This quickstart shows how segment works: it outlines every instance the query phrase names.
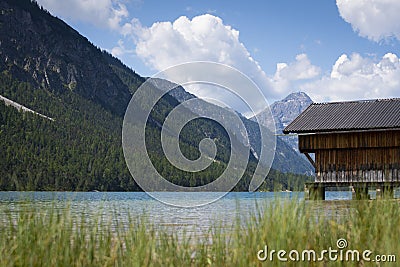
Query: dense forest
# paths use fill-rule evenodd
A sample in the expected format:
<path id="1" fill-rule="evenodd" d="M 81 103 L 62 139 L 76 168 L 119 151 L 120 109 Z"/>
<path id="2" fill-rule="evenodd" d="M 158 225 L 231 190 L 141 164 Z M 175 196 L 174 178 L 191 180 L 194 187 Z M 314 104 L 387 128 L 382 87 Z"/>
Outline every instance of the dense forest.
<path id="1" fill-rule="evenodd" d="M 67 91 L 62 95 L 49 97 L 47 92 L 40 90 L 32 90 L 30 83 L 16 81 L 3 72 L 0 76 L 0 85 L 2 92 L 10 98 L 23 95 L 25 99 L 30 105 L 47 107 L 37 111 L 55 118 L 55 122 L 28 112 L 22 112 L 12 107 L 7 106 L 0 100 L 0 148 L 2 152 L 0 164 L 0 190 L 68 190 L 89 191 L 93 190 L 106 191 L 135 191 L 140 190 L 131 176 L 126 166 L 121 147 L 121 129 L 122 119 L 106 111 L 97 105 L 78 97 L 74 94 Z M 164 177 L 168 177 L 171 182 L 185 186 L 196 186 L 208 183 L 224 171 L 226 166 L 224 162 L 227 155 L 219 155 L 220 161 L 204 171 L 194 174 L 178 170 L 163 156 L 159 142 L 160 131 L 154 128 L 149 127 L 148 135 L 150 156 L 156 168 Z M 259 190 L 291 190 L 302 189 L 304 182 L 310 177 L 298 175 L 285 174 L 272 170 Z M 187 142 L 181 145 L 183 154 L 189 157 L 194 158 L 198 156 L 199 151 L 187 143 L 197 144 L 199 136 L 190 139 L 191 134 L 186 134 L 192 130 L 190 124 L 183 134 Z M 256 163 L 251 159 L 248 169 L 243 178 L 234 190 L 241 191 L 246 190 Z M 42 105 L 41 101 L 46 101 L 46 105 Z M 191 126 L 198 129 L 197 124 Z"/>

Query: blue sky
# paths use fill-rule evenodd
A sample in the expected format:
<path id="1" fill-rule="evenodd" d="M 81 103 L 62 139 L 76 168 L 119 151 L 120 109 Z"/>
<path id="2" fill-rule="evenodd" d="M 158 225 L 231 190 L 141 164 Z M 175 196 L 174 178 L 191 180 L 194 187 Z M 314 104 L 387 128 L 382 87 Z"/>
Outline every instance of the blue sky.
<path id="1" fill-rule="evenodd" d="M 284 0 L 278 1 L 207 1 L 101 0 L 38 0 L 38 2 L 55 15 L 63 19 L 96 45 L 111 52 L 142 76 L 150 76 L 170 66 L 193 60 L 215 61 L 233 66 L 253 79 L 270 101 L 282 98 L 293 91 L 305 91 L 316 101 L 335 101 L 363 99 L 400 97 L 400 65 L 399 56 L 400 22 L 397 17 L 400 12 L 400 3 L 396 0 L 331 0 L 317 1 L 313 0 L 295 1 Z M 201 96 L 211 92 L 198 89 L 195 93 Z"/>

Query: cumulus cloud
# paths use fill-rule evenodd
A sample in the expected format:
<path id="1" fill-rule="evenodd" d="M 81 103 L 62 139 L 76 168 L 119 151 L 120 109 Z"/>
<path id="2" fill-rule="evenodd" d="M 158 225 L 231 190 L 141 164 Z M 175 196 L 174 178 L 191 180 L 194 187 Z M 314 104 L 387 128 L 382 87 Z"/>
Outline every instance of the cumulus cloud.
<path id="1" fill-rule="evenodd" d="M 340 15 L 345 21 L 351 24 L 354 30 L 358 32 L 360 36 L 365 37 L 378 42 L 379 41 L 394 37 L 400 40 L 400 25 L 398 22 L 400 11 L 400 1 L 396 0 L 372 0 L 368 1 L 364 0 L 337 0 L 336 2 Z"/>
<path id="2" fill-rule="evenodd" d="M 277 63 L 277 70 L 274 76 L 274 80 L 287 80 L 291 81 L 309 79 L 316 77 L 320 74 L 320 68 L 316 66 L 312 65 L 306 54 L 300 54 L 296 56 L 296 61 L 288 64 L 286 63 Z"/>
<path id="3" fill-rule="evenodd" d="M 124 19 L 128 18 L 129 13 L 125 5 L 120 2 L 113 0 L 71 0 L 67 1 L 51 0 L 37 0 L 38 3 L 43 6 L 52 13 L 65 19 L 87 22 L 100 27 L 106 27 L 115 30 L 121 31 L 121 25 Z"/>
<path id="4" fill-rule="evenodd" d="M 318 77 L 321 72 L 320 68 L 312 64 L 306 54 L 298 54 L 294 62 L 277 64 L 277 72 L 272 76 L 268 76 L 250 54 L 244 44 L 240 42 L 240 36 L 239 31 L 223 23 L 222 19 L 214 15 L 206 14 L 190 19 L 183 16 L 172 22 L 158 22 L 149 27 L 142 26 L 138 20 L 132 20 L 125 28 L 127 33 L 134 35 L 136 47 L 136 54 L 150 67 L 155 70 L 160 71 L 177 64 L 194 61 L 210 61 L 222 63 L 236 68 L 252 79 L 260 88 L 266 97 L 271 101 L 281 98 L 293 91 L 296 83 Z M 185 88 L 199 97 L 206 98 L 214 98 L 220 101 L 228 101 L 227 105 L 243 112 L 243 103 L 239 103 L 238 98 L 215 88 L 211 89 L 203 85 L 201 86 L 186 86 Z M 177 75 L 192 75 L 189 73 L 173 73 Z M 118 54 L 121 50 L 120 45 L 114 52 Z M 175 77 L 166 77 L 173 80 Z"/>
<path id="5" fill-rule="evenodd" d="M 184 15 L 173 22 L 158 22 L 147 28 L 143 27 L 137 28 L 136 32 L 138 39 L 136 50 L 137 54 L 150 66 L 155 69 L 161 70 L 175 64 L 190 61 L 208 60 L 235 66 L 249 66 L 254 73 L 260 73 L 262 71 L 259 65 L 250 55 L 246 48 L 239 40 L 239 32 L 229 26 L 223 24 L 223 21 L 218 17 L 207 14 L 195 17 L 191 20 Z"/>
<path id="6" fill-rule="evenodd" d="M 366 99 L 383 98 L 400 97 L 400 60 L 396 54 L 388 53 L 379 60 L 374 60 L 370 58 L 366 58 L 354 52 L 350 57 L 344 54 L 339 57 L 333 66 L 330 75 L 326 75 L 319 80 L 307 83 L 300 86 L 301 89 L 309 93 L 315 101 L 330 101 L 351 100 Z"/>
<path id="7" fill-rule="evenodd" d="M 321 70 L 318 66 L 313 65 L 306 54 L 298 54 L 294 62 L 288 63 L 278 63 L 276 69 L 275 75 L 271 78 L 271 82 L 275 90 L 282 93 L 281 97 L 290 92 L 294 89 L 299 82 L 315 78 L 321 74 Z"/>
<path id="8" fill-rule="evenodd" d="M 155 23 L 150 27 L 144 27 L 137 21 L 133 25 L 136 38 L 136 53 L 149 67 L 160 71 L 177 64 L 194 61 L 212 61 L 228 65 L 236 68 L 251 78 L 262 90 L 266 96 L 271 97 L 277 96 L 279 92 L 275 91 L 270 80 L 259 65 L 252 57 L 244 45 L 239 39 L 239 32 L 228 25 L 224 24 L 221 18 L 207 14 L 190 19 L 184 16 L 177 19 L 173 22 L 159 22 Z M 224 98 L 220 91 L 216 90 L 213 95 L 217 98 Z M 202 92 L 199 88 L 196 92 L 199 97 L 203 97 Z"/>

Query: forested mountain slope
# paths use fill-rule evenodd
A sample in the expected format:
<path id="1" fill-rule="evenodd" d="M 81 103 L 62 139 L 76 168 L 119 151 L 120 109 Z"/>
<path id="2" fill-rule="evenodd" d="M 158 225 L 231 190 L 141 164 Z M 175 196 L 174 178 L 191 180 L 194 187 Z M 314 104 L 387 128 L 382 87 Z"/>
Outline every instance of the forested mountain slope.
<path id="1" fill-rule="evenodd" d="M 64 22 L 54 17 L 30 0 L 6 0 L 0 2 L 0 95 L 54 119 L 53 121 L 28 112 L 19 112 L 0 100 L 0 190 L 98 190 L 131 191 L 140 190 L 129 173 L 123 156 L 121 144 L 121 131 L 123 115 L 133 93 L 145 80 L 108 53 L 100 50 Z M 191 159 L 199 155 L 198 147 L 199 141 L 212 133 L 218 137 L 216 162 L 204 171 L 195 175 L 178 170 L 170 165 L 163 154 L 160 142 L 160 127 L 165 117 L 179 102 L 171 96 L 166 96 L 156 106 L 150 116 L 146 134 L 150 156 L 159 172 L 176 184 L 194 186 L 207 183 L 224 170 L 230 153 L 229 140 L 221 126 L 206 119 L 197 121 L 185 127 L 180 140 L 182 152 Z M 289 181 L 274 170 L 263 186 L 264 189 L 272 189 L 275 184 L 286 190 Z M 257 160 L 252 156 L 244 177 L 235 190 L 246 190 Z M 292 176 L 292 181 L 303 181 L 305 177 Z"/>

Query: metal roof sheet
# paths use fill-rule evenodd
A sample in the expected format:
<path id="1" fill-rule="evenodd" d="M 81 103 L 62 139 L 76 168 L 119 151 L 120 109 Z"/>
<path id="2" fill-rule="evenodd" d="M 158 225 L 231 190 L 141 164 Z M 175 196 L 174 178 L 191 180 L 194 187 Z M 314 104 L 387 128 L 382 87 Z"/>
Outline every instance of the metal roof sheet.
<path id="1" fill-rule="evenodd" d="M 400 128 L 400 98 L 394 99 L 385 99 L 358 101 L 323 103 L 316 103 L 312 104 L 292 122 L 284 129 L 283 133 L 308 133 L 321 132 L 344 131 L 383 129 L 387 129 Z"/>

